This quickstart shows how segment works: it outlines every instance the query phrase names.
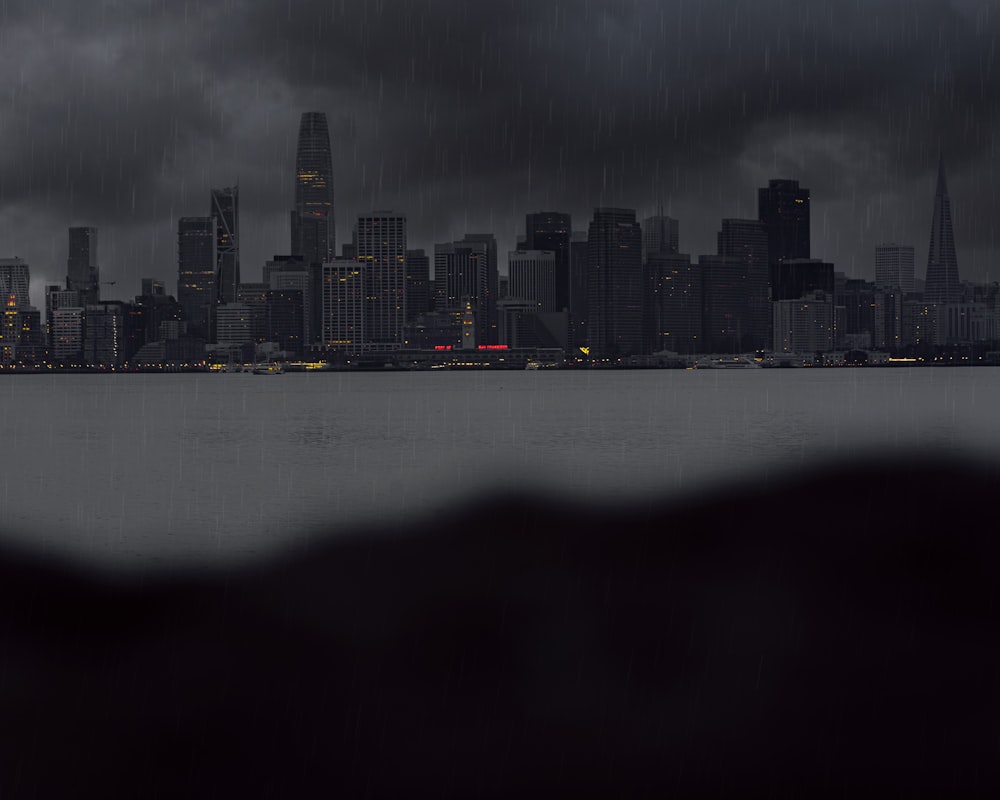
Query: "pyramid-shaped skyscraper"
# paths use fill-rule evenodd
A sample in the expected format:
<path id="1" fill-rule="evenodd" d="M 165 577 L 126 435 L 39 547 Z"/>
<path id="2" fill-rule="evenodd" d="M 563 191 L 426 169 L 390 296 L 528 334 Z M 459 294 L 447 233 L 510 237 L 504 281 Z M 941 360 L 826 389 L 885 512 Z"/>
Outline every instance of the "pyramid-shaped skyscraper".
<path id="1" fill-rule="evenodd" d="M 924 295 L 925 302 L 939 304 L 960 302 L 962 295 L 955 248 L 951 210 L 942 158 L 939 163 L 939 170 L 935 198 Z"/>

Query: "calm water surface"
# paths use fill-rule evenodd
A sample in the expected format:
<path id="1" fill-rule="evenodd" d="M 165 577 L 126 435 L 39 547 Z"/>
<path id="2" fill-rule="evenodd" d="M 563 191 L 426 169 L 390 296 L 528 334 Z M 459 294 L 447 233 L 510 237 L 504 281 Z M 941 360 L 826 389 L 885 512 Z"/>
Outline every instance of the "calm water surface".
<path id="1" fill-rule="evenodd" d="M 79 375 L 5 376 L 0 385 L 5 440 L 0 521 L 7 536 L 57 552 L 117 565 L 154 564 L 180 559 L 198 563 L 258 556 L 318 528 L 336 532 L 367 522 L 406 520 L 428 514 L 469 493 L 503 486 L 536 486 L 569 500 L 659 496 L 697 491 L 752 475 L 777 473 L 827 457 L 921 446 L 1000 454 L 1000 370 L 982 368 L 828 370 L 463 372 L 251 375 Z"/>

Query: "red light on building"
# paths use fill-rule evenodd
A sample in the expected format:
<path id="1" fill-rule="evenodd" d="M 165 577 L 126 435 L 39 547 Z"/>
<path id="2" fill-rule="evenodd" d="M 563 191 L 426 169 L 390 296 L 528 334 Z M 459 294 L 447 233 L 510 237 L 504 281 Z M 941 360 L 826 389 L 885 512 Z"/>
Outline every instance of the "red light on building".
<path id="1" fill-rule="evenodd" d="M 451 345 L 435 345 L 434 348 L 437 351 L 447 351 L 453 349 Z"/>

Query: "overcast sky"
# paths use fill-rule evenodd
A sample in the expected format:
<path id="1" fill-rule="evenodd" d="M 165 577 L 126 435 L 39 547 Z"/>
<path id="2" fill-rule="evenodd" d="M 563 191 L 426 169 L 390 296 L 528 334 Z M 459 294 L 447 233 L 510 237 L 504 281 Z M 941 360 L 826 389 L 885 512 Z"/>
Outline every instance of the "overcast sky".
<path id="1" fill-rule="evenodd" d="M 176 218 L 209 213 L 209 188 L 240 183 L 243 280 L 259 280 L 264 259 L 288 250 L 295 145 L 300 112 L 325 110 L 331 123 L 338 235 L 344 237 L 357 213 L 388 207 L 408 214 L 410 247 L 425 247 L 472 232 L 495 231 L 501 253 L 513 247 L 527 211 L 569 210 L 577 230 L 585 230 L 595 205 L 620 205 L 651 215 L 659 202 L 680 221 L 681 249 L 694 255 L 713 252 L 721 217 L 756 217 L 756 188 L 775 176 L 797 179 L 812 192 L 812 252 L 852 276 L 873 278 L 873 248 L 882 240 L 914 244 L 919 278 L 925 271 L 938 151 L 946 157 L 962 279 L 1000 280 L 997 204 L 1000 9 L 976 0 L 234 0 L 2 0 L 0 4 L 0 256 L 20 255 L 31 263 L 34 303 L 41 305 L 43 283 L 64 281 L 68 225 L 97 225 L 101 232 L 101 263 L 104 297 L 128 298 L 138 292 L 140 277 L 158 276 L 176 290 Z"/>

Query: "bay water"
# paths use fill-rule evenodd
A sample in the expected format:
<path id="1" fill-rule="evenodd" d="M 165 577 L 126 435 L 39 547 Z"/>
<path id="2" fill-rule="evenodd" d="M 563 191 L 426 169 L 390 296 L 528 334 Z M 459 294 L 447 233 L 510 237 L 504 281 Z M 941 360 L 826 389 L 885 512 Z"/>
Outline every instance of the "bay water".
<path id="1" fill-rule="evenodd" d="M 430 517 L 454 503 L 505 489 L 527 489 L 567 503 L 634 501 L 708 494 L 752 477 L 780 476 L 828 458 L 900 453 L 916 449 L 994 457 L 1000 453 L 1000 370 L 985 368 L 899 368 L 856 369 L 467 371 L 251 374 L 66 374 L 5 376 L 0 383 L 4 443 L 0 495 L 0 530 L 4 539 L 86 562 L 126 567 L 174 563 L 205 564 L 258 558 L 305 537 L 380 528 Z"/>

